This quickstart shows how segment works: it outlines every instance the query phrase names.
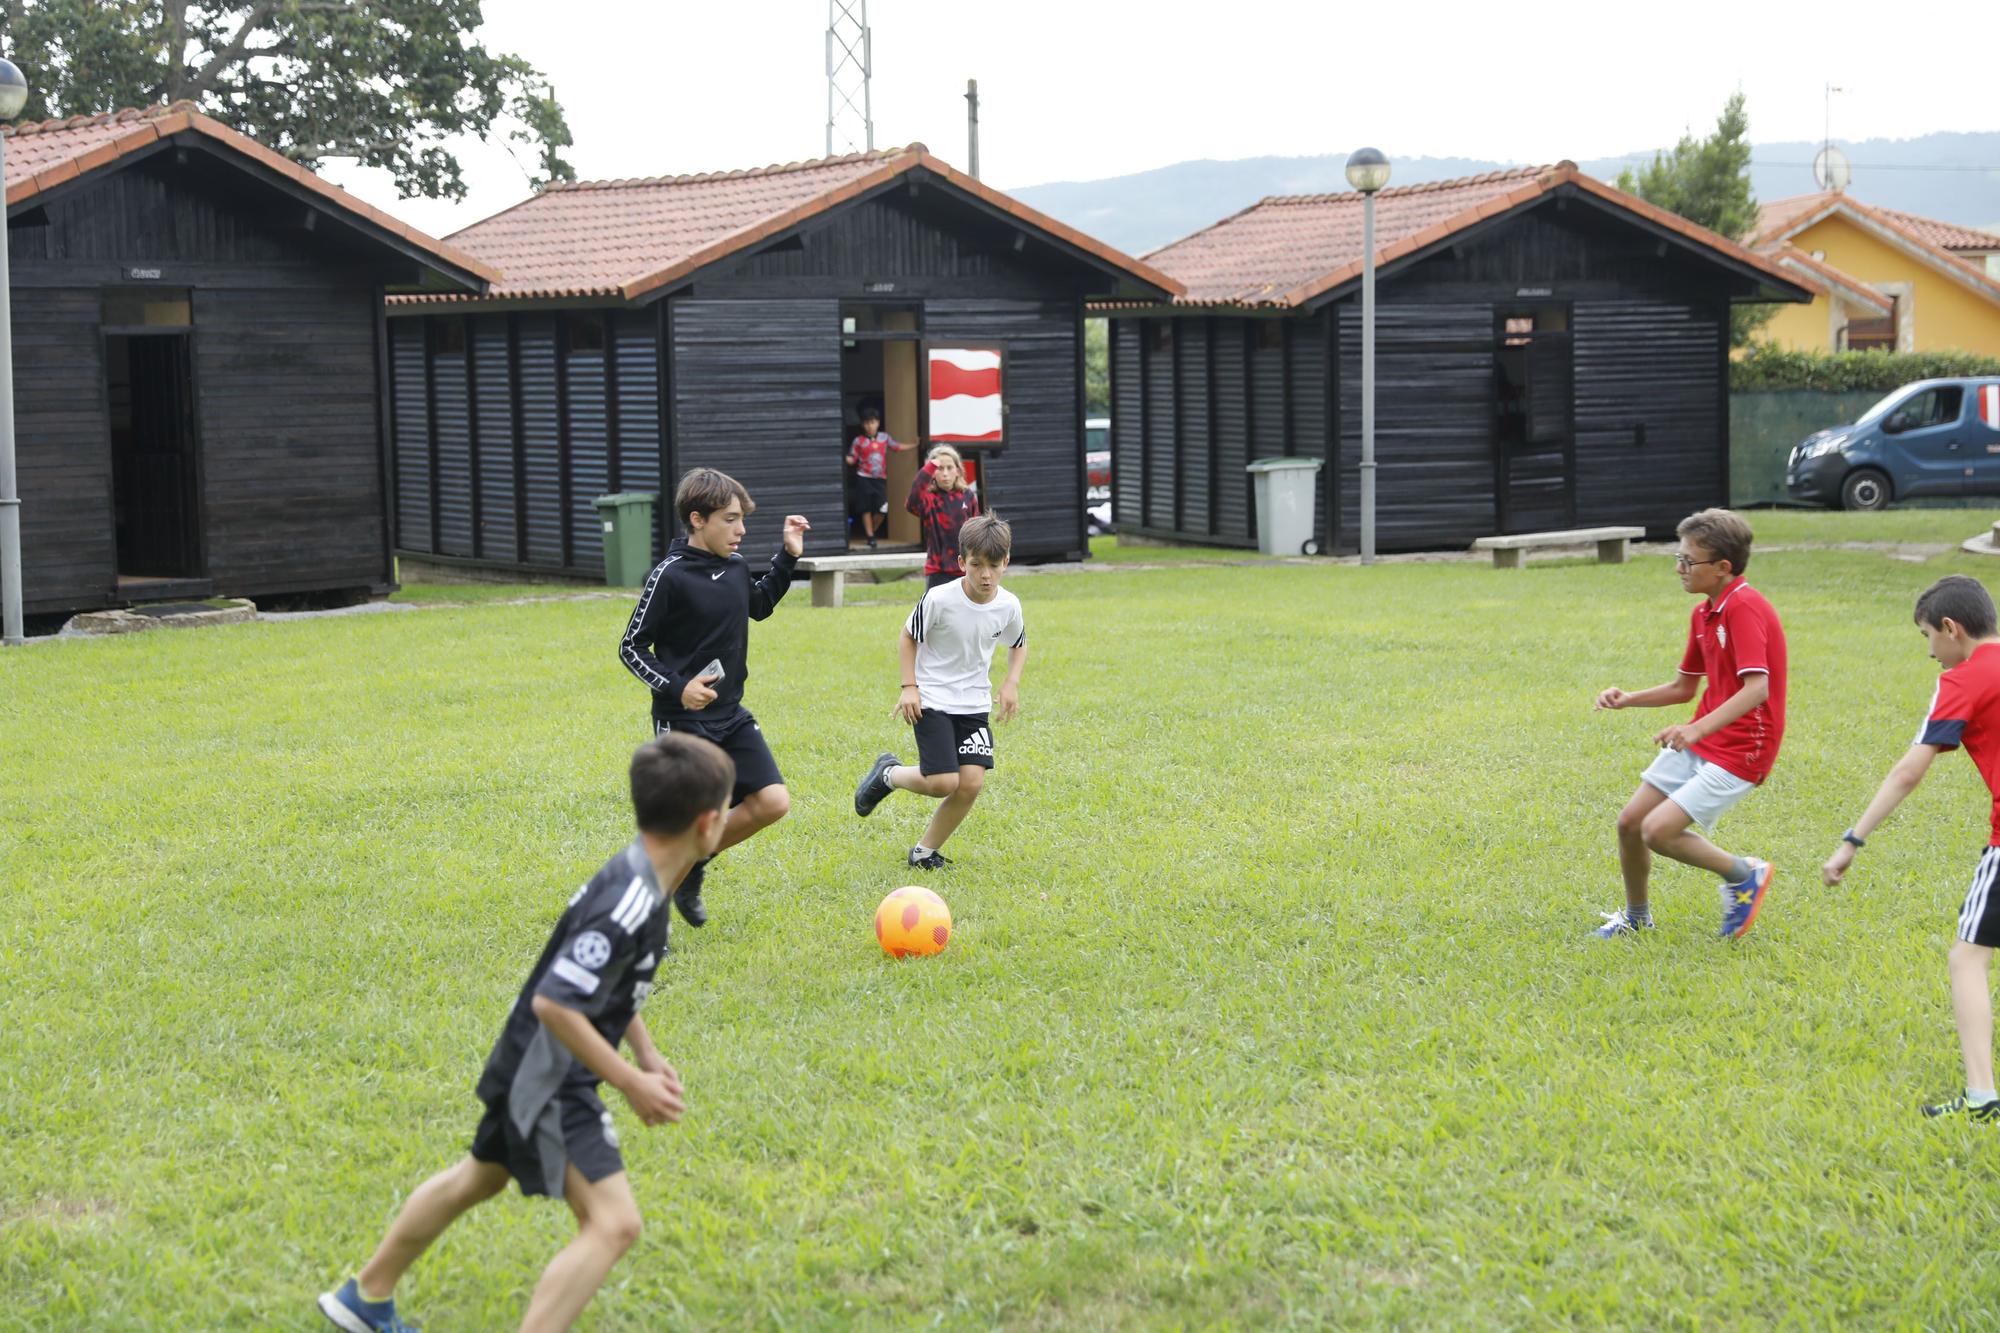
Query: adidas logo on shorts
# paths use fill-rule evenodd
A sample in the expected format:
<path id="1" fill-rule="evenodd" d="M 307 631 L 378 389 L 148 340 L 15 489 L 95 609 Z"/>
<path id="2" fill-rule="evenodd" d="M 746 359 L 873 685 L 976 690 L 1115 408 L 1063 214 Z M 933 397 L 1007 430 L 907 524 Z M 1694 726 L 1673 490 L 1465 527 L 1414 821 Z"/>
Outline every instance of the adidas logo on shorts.
<path id="1" fill-rule="evenodd" d="M 987 728 L 981 727 L 963 739 L 957 751 L 962 756 L 970 755 L 991 758 L 993 753 L 991 736 Z"/>

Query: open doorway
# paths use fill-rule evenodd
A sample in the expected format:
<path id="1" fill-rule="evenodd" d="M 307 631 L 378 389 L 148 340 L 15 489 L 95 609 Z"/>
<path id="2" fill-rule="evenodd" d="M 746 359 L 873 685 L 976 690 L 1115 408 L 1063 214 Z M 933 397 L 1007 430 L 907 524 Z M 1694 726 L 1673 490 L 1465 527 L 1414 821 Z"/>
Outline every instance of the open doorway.
<path id="1" fill-rule="evenodd" d="M 1517 533 L 1570 528 L 1575 520 L 1572 339 L 1567 305 L 1502 306 L 1495 311 L 1495 489 L 1498 532 Z"/>
<path id="2" fill-rule="evenodd" d="M 184 595 L 196 590 L 176 585 L 204 577 L 200 524 L 198 453 L 194 423 L 190 332 L 106 334 L 105 356 L 110 422 L 117 573 L 122 595 L 142 599 L 149 595 Z"/>
<path id="3" fill-rule="evenodd" d="M 842 455 L 860 430 L 860 414 L 871 407 L 881 413 L 882 427 L 897 443 L 919 445 L 921 425 L 919 414 L 921 307 L 855 303 L 842 306 Z M 905 510 L 904 502 L 921 462 L 918 447 L 887 454 L 886 522 L 878 521 L 878 543 L 887 550 L 920 545 L 921 532 L 916 518 Z M 853 470 L 846 468 L 850 547 L 866 546 L 866 528 L 856 510 Z"/>

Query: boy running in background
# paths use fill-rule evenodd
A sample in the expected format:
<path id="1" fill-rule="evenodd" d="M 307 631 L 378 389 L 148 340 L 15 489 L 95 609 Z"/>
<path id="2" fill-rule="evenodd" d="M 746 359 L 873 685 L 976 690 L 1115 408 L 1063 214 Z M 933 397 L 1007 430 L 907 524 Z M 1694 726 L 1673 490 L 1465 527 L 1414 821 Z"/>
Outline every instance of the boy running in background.
<path id="1" fill-rule="evenodd" d="M 877 526 L 887 521 L 887 452 L 903 452 L 916 446 L 895 441 L 882 427 L 880 410 L 871 406 L 863 409 L 861 416 L 861 432 L 848 447 L 847 462 L 855 468 L 856 507 L 861 511 L 868 546 L 873 549 L 877 544 Z"/>
<path id="2" fill-rule="evenodd" d="M 1675 681 L 1632 693 L 1612 686 L 1595 699 L 1599 710 L 1686 704 L 1705 678 L 1701 701 L 1691 722 L 1664 727 L 1653 739 L 1662 748 L 1616 821 L 1627 904 L 1594 932 L 1605 939 L 1653 928 L 1648 895 L 1653 852 L 1720 876 L 1723 938 L 1740 938 L 1753 926 L 1774 872 L 1768 863 L 1723 851 L 1691 828 L 1691 824 L 1712 831 L 1717 820 L 1770 774 L 1783 736 L 1787 648 L 1780 620 L 1766 599 L 1743 580 L 1754 536 L 1748 524 L 1732 511 L 1708 508 L 1680 522 L 1676 564 L 1683 589 L 1705 599 L 1692 610 L 1688 643 Z"/>
<path id="3" fill-rule="evenodd" d="M 781 547 L 763 578 L 752 579 L 747 562 L 737 553 L 753 503 L 742 484 L 715 469 L 698 468 L 683 476 L 673 501 L 685 535 L 672 541 L 665 559 L 650 573 L 620 644 L 620 661 L 651 690 L 654 733 L 687 732 L 713 741 L 732 757 L 736 774 L 730 818 L 717 851 L 736 845 L 784 816 L 789 811 L 789 792 L 754 716 L 740 704 L 747 670 L 747 622 L 769 618 L 788 588 L 810 524 L 799 514 L 785 518 Z M 708 920 L 701 893 L 707 860 L 698 861 L 674 892 L 674 903 L 691 927 Z"/>
<path id="4" fill-rule="evenodd" d="M 855 795 L 855 813 L 866 818 L 892 790 L 900 789 L 942 799 L 921 840 L 908 854 L 909 866 L 933 871 L 948 864 L 940 849 L 967 816 L 994 764 L 990 669 L 996 645 L 1008 644 L 1007 673 L 1000 689 L 999 720 L 1006 720 L 1018 713 L 1020 681 L 1027 657 L 1023 613 L 1018 599 L 999 585 L 1010 558 L 1011 527 L 996 514 L 967 519 L 960 532 L 960 553 L 966 572 L 962 578 L 927 590 L 905 623 L 900 640 L 902 688 L 894 714 L 914 726 L 920 765 L 904 767 L 893 753 L 883 753 L 860 782 Z"/>
<path id="5" fill-rule="evenodd" d="M 1949 954 L 1948 973 L 1965 1075 L 1964 1092 L 1920 1109 L 1928 1117 L 1963 1115 L 1974 1121 L 2000 1121 L 1993 1069 L 1993 1022 L 1988 977 L 1995 945 L 2000 945 L 2000 904 L 1992 891 L 2000 870 L 2000 642 L 1994 602 L 1981 582 L 1960 574 L 1938 580 L 1917 599 L 1914 618 L 1942 672 L 1927 715 L 1907 753 L 1893 766 L 1870 803 L 1822 868 L 1828 886 L 1839 884 L 1868 837 L 1920 783 L 1938 754 L 1963 746 L 1993 795 L 1989 843 L 1980 856 L 1958 920 L 1957 936 Z"/>
<path id="6" fill-rule="evenodd" d="M 516 1182 L 524 1195 L 562 1197 L 578 1219 L 578 1236 L 549 1263 L 528 1304 L 522 1330 L 567 1329 L 640 1233 L 641 1221 L 622 1160 L 613 1120 L 597 1093 L 600 1082 L 612 1083 L 647 1127 L 679 1120 L 684 1108 L 680 1077 L 659 1053 L 639 1012 L 669 944 L 665 886 L 677 883 L 698 858 L 712 854 L 723 835 L 734 774 L 728 757 L 709 741 L 665 734 L 640 747 L 630 765 L 630 788 L 638 834 L 571 897 L 508 1015 L 476 1088 L 485 1108 L 467 1157 L 414 1190 L 368 1263 L 338 1289 L 319 1297 L 320 1312 L 346 1333 L 406 1333 L 394 1303 L 394 1288 L 408 1268 L 458 1217 Z M 633 1054 L 630 1063 L 617 1054 L 621 1038 Z"/>

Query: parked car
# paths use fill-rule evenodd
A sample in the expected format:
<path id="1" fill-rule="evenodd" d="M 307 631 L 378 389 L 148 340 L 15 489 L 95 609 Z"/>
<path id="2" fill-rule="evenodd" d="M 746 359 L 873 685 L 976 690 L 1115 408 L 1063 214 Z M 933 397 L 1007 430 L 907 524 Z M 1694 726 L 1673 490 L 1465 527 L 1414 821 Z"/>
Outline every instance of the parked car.
<path id="1" fill-rule="evenodd" d="M 1089 535 L 1103 535 L 1112 532 L 1110 420 L 1102 417 L 1085 419 L 1086 509 Z"/>
<path id="2" fill-rule="evenodd" d="M 1800 501 L 1859 510 L 1879 510 L 1895 500 L 1918 497 L 2000 495 L 2000 378 L 1927 379 L 1894 389 L 1853 422 L 1814 433 L 1792 449 L 1787 462 L 1786 487 Z"/>

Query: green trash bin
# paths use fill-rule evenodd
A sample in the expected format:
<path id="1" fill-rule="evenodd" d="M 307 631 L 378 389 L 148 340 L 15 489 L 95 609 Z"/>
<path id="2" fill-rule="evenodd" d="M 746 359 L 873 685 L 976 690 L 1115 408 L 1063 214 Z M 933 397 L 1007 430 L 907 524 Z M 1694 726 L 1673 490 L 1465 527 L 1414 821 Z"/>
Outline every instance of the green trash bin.
<path id="1" fill-rule="evenodd" d="M 637 586 L 643 582 L 652 565 L 654 510 L 658 495 L 654 492 L 622 492 L 598 496 L 594 502 L 602 520 L 602 544 L 607 585 L 618 587 Z"/>

